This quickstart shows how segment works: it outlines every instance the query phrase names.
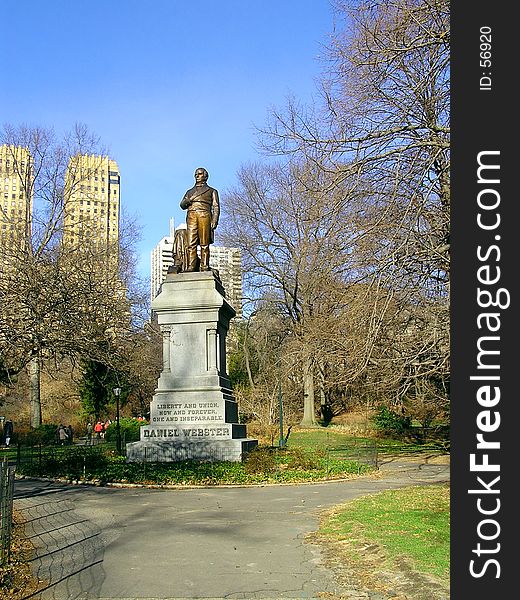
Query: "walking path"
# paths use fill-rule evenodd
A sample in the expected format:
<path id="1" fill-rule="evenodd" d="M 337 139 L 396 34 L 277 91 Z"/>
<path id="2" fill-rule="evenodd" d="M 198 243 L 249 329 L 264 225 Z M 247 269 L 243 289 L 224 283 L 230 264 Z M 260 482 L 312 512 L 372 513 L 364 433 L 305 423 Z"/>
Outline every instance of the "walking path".
<path id="1" fill-rule="evenodd" d="M 158 489 L 138 488 L 105 488 L 86 486 L 68 486 L 28 479 L 18 480 L 15 489 L 16 507 L 26 518 L 26 534 L 37 548 L 32 569 L 42 581 L 41 592 L 31 598 L 60 600 L 71 599 L 214 599 L 345 598 L 351 600 L 387 600 L 386 596 L 367 590 L 357 590 L 354 582 L 338 583 L 332 571 L 325 566 L 320 547 L 304 542 L 305 535 L 317 529 L 320 511 L 359 496 L 400 487 L 449 481 L 449 466 L 440 464 L 391 462 L 381 466 L 381 476 L 315 484 L 237 488 Z"/>

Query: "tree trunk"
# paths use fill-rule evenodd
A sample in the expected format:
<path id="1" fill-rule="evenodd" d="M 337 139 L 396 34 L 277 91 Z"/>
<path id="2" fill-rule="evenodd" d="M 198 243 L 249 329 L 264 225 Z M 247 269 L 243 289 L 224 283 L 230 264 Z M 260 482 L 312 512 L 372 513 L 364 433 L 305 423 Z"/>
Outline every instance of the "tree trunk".
<path id="1" fill-rule="evenodd" d="M 306 358 L 304 365 L 303 392 L 304 392 L 304 411 L 303 418 L 300 424 L 301 427 L 311 427 L 316 425 L 314 398 L 314 387 L 313 366 L 311 358 Z"/>
<path id="2" fill-rule="evenodd" d="M 40 426 L 42 421 L 41 410 L 40 383 L 40 360 L 38 354 L 31 359 L 29 366 L 30 384 L 30 424 L 33 429 Z"/>
<path id="3" fill-rule="evenodd" d="M 321 419 L 324 424 L 328 424 L 331 418 L 331 412 L 330 408 L 327 403 L 325 392 L 325 367 L 324 369 L 323 361 L 319 361 L 318 366 L 319 388 L 320 405 L 320 409 Z"/>

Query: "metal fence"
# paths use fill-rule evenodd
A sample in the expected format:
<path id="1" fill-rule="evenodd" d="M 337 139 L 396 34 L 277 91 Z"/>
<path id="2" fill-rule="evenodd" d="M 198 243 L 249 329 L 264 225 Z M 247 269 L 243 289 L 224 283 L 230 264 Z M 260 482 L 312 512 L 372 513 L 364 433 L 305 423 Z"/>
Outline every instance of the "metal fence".
<path id="1" fill-rule="evenodd" d="M 327 444 L 325 448 L 327 459 L 346 460 L 358 463 L 360 465 L 367 465 L 378 468 L 378 461 L 379 457 L 377 441 L 370 441 L 355 442 L 344 444 Z"/>
<path id="2" fill-rule="evenodd" d="M 122 447 L 120 453 L 116 449 L 114 443 L 102 440 L 92 444 L 81 444 L 60 446 L 39 444 L 35 445 L 27 445 L 17 444 L 16 465 L 22 469 L 24 465 L 31 465 L 31 472 L 36 473 L 41 470 L 41 475 L 52 474 L 53 468 L 66 464 L 70 472 L 81 476 L 89 466 L 109 456 L 116 456 L 127 457 L 127 450 L 124 436 L 122 436 Z M 152 447 L 144 447 L 138 457 L 137 462 L 150 463 L 173 462 L 182 462 L 189 459 L 214 462 L 230 460 L 229 450 L 222 448 L 216 448 L 208 449 L 198 455 L 186 447 L 180 445 L 172 448 Z"/>
<path id="3" fill-rule="evenodd" d="M 4 565 L 9 561 L 10 555 L 11 539 L 13 515 L 13 498 L 15 474 L 15 467 L 9 465 L 6 457 L 0 463 L 0 566 Z"/>
<path id="4" fill-rule="evenodd" d="M 26 466 L 29 465 L 29 470 L 32 475 L 39 476 L 59 477 L 63 467 L 67 472 L 76 479 L 81 478 L 92 465 L 96 465 L 110 454 L 107 444 L 61 446 L 40 444 L 23 446 L 19 443 L 17 447 L 16 462 L 19 472 L 23 474 Z"/>

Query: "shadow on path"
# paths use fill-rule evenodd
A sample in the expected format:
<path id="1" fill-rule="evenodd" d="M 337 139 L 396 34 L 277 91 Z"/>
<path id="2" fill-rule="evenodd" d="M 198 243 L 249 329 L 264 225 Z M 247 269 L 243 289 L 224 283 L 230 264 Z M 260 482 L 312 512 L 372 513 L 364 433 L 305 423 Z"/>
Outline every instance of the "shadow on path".
<path id="1" fill-rule="evenodd" d="M 105 488 L 80 485 L 72 486 L 26 479 L 16 481 L 15 489 L 16 508 L 25 516 L 25 533 L 34 545 L 33 571 L 41 582 L 38 592 L 26 597 L 44 600 L 116 599 L 121 600 L 151 599 L 226 598 L 232 599 L 317 598 L 359 600 L 390 600 L 378 592 L 357 589 L 355 581 L 339 582 L 330 568 L 326 567 L 321 549 L 305 542 L 306 535 L 317 529 L 322 510 L 363 495 L 401 487 L 449 481 L 449 465 L 395 460 L 384 461 L 377 476 L 365 476 L 352 480 L 299 485 L 232 488 L 164 489 L 129 488 Z"/>
<path id="2" fill-rule="evenodd" d="M 75 504 L 79 501 L 77 490 L 50 483 L 25 480 L 16 482 L 15 491 L 15 501 L 17 509 L 23 514 L 25 535 L 31 542 L 36 550 L 31 562 L 32 571 L 39 581 L 38 591 L 26 596 L 27 599 L 40 597 L 60 599 L 69 598 L 98 598 L 104 577 L 103 566 L 104 545 L 100 539 L 100 529 L 87 518 L 79 518 L 75 510 Z"/>

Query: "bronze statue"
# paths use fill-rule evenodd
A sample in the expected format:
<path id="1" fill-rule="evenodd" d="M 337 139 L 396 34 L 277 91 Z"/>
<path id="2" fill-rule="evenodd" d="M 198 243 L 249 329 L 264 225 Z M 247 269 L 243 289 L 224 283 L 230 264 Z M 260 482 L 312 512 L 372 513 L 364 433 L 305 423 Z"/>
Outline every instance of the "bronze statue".
<path id="1" fill-rule="evenodd" d="M 187 238 L 186 224 L 181 224 L 175 232 L 173 243 L 173 258 L 174 262 L 172 266 L 169 267 L 167 272 L 176 274 L 187 271 L 188 265 Z"/>
<path id="2" fill-rule="evenodd" d="M 217 190 L 207 185 L 208 173 L 205 168 L 197 168 L 194 175 L 196 184 L 186 192 L 180 204 L 181 209 L 187 209 L 186 230 L 187 271 L 211 271 L 209 264 L 209 246 L 214 240 L 214 231 L 218 224 L 220 211 L 219 196 Z M 200 261 L 196 251 L 200 245 Z"/>

